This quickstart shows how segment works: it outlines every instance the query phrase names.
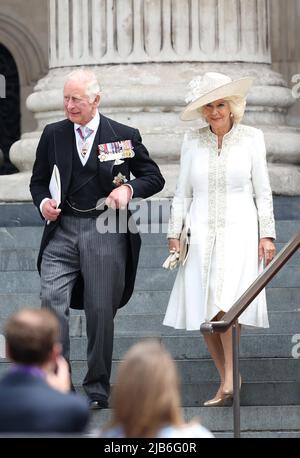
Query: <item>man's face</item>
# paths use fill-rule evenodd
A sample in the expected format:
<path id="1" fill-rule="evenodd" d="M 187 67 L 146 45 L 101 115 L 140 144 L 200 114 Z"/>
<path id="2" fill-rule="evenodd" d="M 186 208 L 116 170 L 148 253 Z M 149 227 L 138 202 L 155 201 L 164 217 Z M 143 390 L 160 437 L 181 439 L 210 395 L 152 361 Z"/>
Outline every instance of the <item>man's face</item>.
<path id="1" fill-rule="evenodd" d="M 70 81 L 65 84 L 64 89 L 64 109 L 66 117 L 72 122 L 82 125 L 85 125 L 95 116 L 98 104 L 99 104 L 100 96 L 98 95 L 93 102 L 90 102 L 88 97 L 86 94 L 86 85 L 82 82 Z"/>

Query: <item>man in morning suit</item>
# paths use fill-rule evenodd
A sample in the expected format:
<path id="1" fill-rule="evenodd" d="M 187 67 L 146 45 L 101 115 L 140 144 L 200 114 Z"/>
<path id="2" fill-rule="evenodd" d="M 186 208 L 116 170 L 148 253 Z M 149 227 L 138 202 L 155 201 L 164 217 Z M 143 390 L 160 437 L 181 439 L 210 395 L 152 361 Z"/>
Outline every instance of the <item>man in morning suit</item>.
<path id="1" fill-rule="evenodd" d="M 61 345 L 59 341 L 60 334 L 59 323 L 55 315 L 48 310 L 23 309 L 12 316 L 7 323 L 5 329 L 7 356 L 14 363 L 0 381 L 0 433 L 72 433 L 84 431 L 89 417 L 89 411 L 88 404 L 84 398 L 74 393 L 69 393 L 70 385 L 70 378 L 68 364 L 61 355 Z"/>
<path id="2" fill-rule="evenodd" d="M 99 114 L 100 90 L 96 76 L 92 71 L 78 69 L 68 75 L 64 87 L 64 108 L 67 119 L 46 126 L 41 137 L 37 150 L 30 186 L 32 197 L 43 218 L 48 221 L 44 230 L 38 261 L 38 267 L 41 277 L 41 293 L 42 307 L 50 307 L 60 317 L 64 357 L 69 360 L 70 345 L 69 340 L 69 308 L 72 304 L 83 305 L 86 317 L 88 346 L 87 351 L 88 370 L 82 385 L 90 401 L 90 408 L 107 408 L 110 389 L 110 378 L 113 342 L 113 319 L 117 309 L 127 303 L 133 291 L 141 240 L 138 233 L 117 231 L 97 231 L 96 222 L 101 212 L 114 211 L 118 218 L 125 210 L 128 219 L 130 215 L 127 205 L 132 198 L 146 198 L 160 191 L 164 185 L 164 180 L 157 165 L 149 156 L 138 130 L 119 123 Z M 54 164 L 58 167 L 61 179 L 61 204 L 59 209 L 49 190 L 49 184 Z M 105 202 L 105 208 L 98 203 Z"/>

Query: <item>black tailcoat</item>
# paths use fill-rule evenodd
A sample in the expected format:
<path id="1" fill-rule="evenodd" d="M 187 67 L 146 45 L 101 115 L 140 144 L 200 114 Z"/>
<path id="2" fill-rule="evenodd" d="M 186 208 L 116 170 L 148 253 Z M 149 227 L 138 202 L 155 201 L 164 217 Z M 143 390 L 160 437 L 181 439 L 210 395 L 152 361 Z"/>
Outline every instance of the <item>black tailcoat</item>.
<path id="1" fill-rule="evenodd" d="M 115 187 L 113 183 L 114 177 L 120 172 L 126 177 L 134 192 L 134 198 L 146 198 L 160 191 L 164 185 L 164 180 L 156 163 L 150 158 L 147 150 L 143 144 L 138 130 L 122 124 L 100 115 L 100 122 L 93 146 L 90 154 L 98 154 L 98 144 L 109 143 L 124 140 L 131 140 L 135 153 L 134 157 L 126 159 L 121 165 L 114 165 L 114 160 L 98 162 L 98 176 L 102 187 L 107 197 Z M 72 177 L 72 152 L 74 140 L 74 124 L 67 119 L 46 126 L 39 141 L 30 184 L 30 189 L 34 203 L 38 209 L 42 200 L 47 197 L 51 198 L 49 190 L 49 184 L 53 168 L 56 163 L 60 173 L 62 190 L 61 207 L 64 205 Z M 129 245 L 126 269 L 126 278 L 125 287 L 119 308 L 127 303 L 131 296 L 134 286 L 141 242 L 140 235 L 129 231 Z M 45 225 L 38 257 L 38 270 L 40 270 L 43 251 L 54 233 L 59 223 L 59 218 L 54 222 Z M 80 274 L 73 290 L 71 308 L 83 309 L 83 279 Z M 130 179 L 130 173 L 134 174 L 135 179 Z M 131 213 L 127 210 L 129 219 Z"/>

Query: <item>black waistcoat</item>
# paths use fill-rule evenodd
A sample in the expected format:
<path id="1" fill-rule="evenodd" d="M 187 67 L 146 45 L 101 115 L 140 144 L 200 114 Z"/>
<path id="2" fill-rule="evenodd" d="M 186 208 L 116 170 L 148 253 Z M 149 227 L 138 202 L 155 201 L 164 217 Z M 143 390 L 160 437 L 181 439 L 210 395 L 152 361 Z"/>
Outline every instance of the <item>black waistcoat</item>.
<path id="1" fill-rule="evenodd" d="M 63 210 L 63 214 L 68 215 L 73 215 L 83 217 L 97 216 L 100 213 L 96 212 L 82 213 L 72 210 L 68 203 L 68 202 L 74 207 L 78 209 L 84 210 L 96 207 L 97 204 L 100 198 L 106 197 L 105 191 L 101 186 L 98 171 L 99 163 L 98 165 L 99 160 L 97 156 L 97 144 L 98 136 L 96 135 L 94 143 L 89 156 L 88 160 L 84 166 L 82 164 L 78 154 L 75 139 L 74 139 L 73 144 L 72 167 L 72 175 L 70 184 L 66 198 L 67 201 L 64 206 Z"/>

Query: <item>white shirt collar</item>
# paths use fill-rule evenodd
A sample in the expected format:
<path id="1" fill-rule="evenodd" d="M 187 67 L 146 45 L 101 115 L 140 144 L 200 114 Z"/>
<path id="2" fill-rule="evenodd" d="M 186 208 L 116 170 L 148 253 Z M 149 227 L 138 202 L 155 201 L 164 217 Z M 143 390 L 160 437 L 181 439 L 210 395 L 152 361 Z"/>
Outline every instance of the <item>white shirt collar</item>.
<path id="1" fill-rule="evenodd" d="M 91 129 L 95 132 L 97 131 L 99 125 L 100 119 L 100 115 L 97 109 L 95 116 L 84 126 L 80 125 L 81 124 L 74 123 L 74 129 L 76 132 L 78 128 L 81 127 L 87 127 Z"/>

